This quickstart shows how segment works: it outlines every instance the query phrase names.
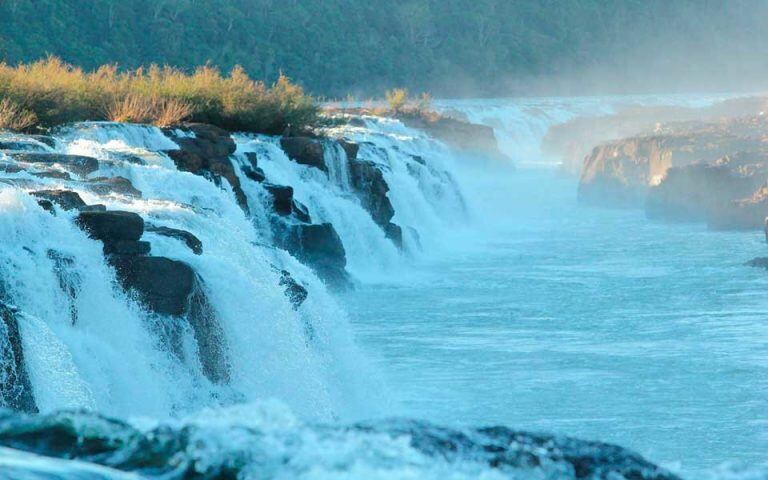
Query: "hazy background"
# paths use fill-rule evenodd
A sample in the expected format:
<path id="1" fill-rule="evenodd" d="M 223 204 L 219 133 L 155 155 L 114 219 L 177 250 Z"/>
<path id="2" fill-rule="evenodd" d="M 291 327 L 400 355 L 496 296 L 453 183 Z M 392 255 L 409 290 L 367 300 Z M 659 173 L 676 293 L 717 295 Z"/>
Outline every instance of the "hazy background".
<path id="1" fill-rule="evenodd" d="M 363 97 L 381 94 L 383 89 L 398 86 L 429 91 L 438 96 L 479 96 L 694 91 L 763 90 L 768 72 L 768 1 L 756 0 L 540 0 L 0 0 L 0 59 L 12 63 L 32 60 L 50 54 L 89 68 L 112 61 L 131 68 L 152 63 L 169 64 L 189 68 L 208 62 L 226 69 L 241 63 L 253 77 L 273 81 L 281 70 L 318 95 L 337 97 L 352 93 Z"/>

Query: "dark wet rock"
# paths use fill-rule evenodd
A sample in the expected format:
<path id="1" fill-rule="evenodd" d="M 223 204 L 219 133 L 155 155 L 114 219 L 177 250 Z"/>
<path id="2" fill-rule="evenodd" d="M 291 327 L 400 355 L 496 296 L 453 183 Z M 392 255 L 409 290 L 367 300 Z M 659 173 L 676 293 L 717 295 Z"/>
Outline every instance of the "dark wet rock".
<path id="1" fill-rule="evenodd" d="M 275 450 L 274 443 L 257 430 L 233 427 L 233 432 L 241 441 L 229 443 L 222 451 L 220 426 L 212 436 L 209 427 L 198 424 L 175 426 L 161 425 L 146 431 L 93 413 L 63 412 L 44 415 L 28 415 L 0 410 L 0 445 L 49 457 L 78 460 L 151 477 L 215 480 L 240 478 L 248 472 L 265 468 L 278 468 L 288 477 L 301 476 L 306 467 L 291 460 L 293 455 L 300 455 L 305 448 L 303 436 L 290 436 L 296 444 L 288 443 Z M 378 438 L 387 437 L 410 446 L 426 458 L 443 465 L 468 463 L 481 465 L 501 477 L 528 478 L 555 478 L 563 480 L 616 480 L 680 480 L 677 476 L 649 462 L 636 453 L 614 445 L 551 435 L 522 432 L 503 427 L 450 429 L 423 422 L 404 421 L 381 421 L 347 426 L 312 428 L 313 441 L 333 445 L 351 436 L 375 447 Z M 389 460 L 391 465 L 408 465 L 408 459 L 395 456 Z M 201 458 L 200 451 L 216 454 Z"/>
<path id="2" fill-rule="evenodd" d="M 382 166 L 370 161 L 355 160 L 349 163 L 350 169 L 350 182 L 360 198 L 362 205 L 371 215 L 375 223 L 383 228 L 389 224 L 395 213 L 394 209 L 388 197 L 389 186 L 384 178 L 382 170 Z"/>
<path id="3" fill-rule="evenodd" d="M 292 216 L 300 222 L 307 223 L 311 223 L 311 218 L 308 210 L 306 206 L 297 201 L 293 197 L 293 188 L 289 186 L 277 185 L 269 183 L 262 184 L 266 190 L 272 197 L 273 208 L 276 213 L 281 216 Z"/>
<path id="4" fill-rule="evenodd" d="M 80 176 L 84 177 L 98 170 L 99 164 L 97 159 L 90 157 L 57 153 L 29 152 L 13 152 L 8 154 L 13 160 L 19 162 L 49 166 L 54 165 L 60 165 L 64 168 Z"/>
<path id="5" fill-rule="evenodd" d="M 246 166 L 245 165 L 242 169 L 245 176 L 249 179 L 256 182 L 265 182 L 266 177 L 262 169 L 258 168 L 254 168 Z"/>
<path id="6" fill-rule="evenodd" d="M 399 249 L 403 249 L 403 233 L 402 228 L 398 225 L 391 222 L 383 227 L 386 237 L 392 241 Z"/>
<path id="7" fill-rule="evenodd" d="M 295 308 L 299 308 L 308 297 L 308 290 L 294 279 L 288 270 L 279 270 L 280 276 L 279 285 L 284 287 L 286 295 L 294 307 Z"/>
<path id="8" fill-rule="evenodd" d="M 61 289 L 67 296 L 69 305 L 70 317 L 72 325 L 76 324 L 78 316 L 77 300 L 81 289 L 82 280 L 78 272 L 74 267 L 74 258 L 55 250 L 47 250 L 47 257 L 53 261 L 54 267 L 54 271 Z"/>
<path id="9" fill-rule="evenodd" d="M 173 160 L 179 170 L 188 172 L 208 178 L 219 185 L 221 177 L 226 179 L 231 186 L 239 206 L 244 210 L 248 212 L 247 198 L 242 189 L 239 178 L 229 157 L 236 151 L 236 145 L 228 132 L 216 126 L 204 124 L 186 124 L 180 128 L 165 130 L 166 135 L 179 145 L 179 149 L 166 151 L 167 155 Z M 176 133 L 178 131 L 194 134 L 194 136 L 181 136 Z"/>
<path id="10" fill-rule="evenodd" d="M 337 142 L 342 148 L 345 151 L 348 161 L 353 161 L 357 160 L 357 156 L 359 152 L 360 146 L 358 143 L 352 142 L 345 139 L 338 139 Z"/>
<path id="11" fill-rule="evenodd" d="M 49 137 L 30 135 L 6 134 L 0 133 L 0 150 L 38 152 L 45 152 L 49 151 L 51 147 L 55 145 L 55 141 Z"/>
<path id="12" fill-rule="evenodd" d="M 32 195 L 41 200 L 57 204 L 64 210 L 80 209 L 86 205 L 80 196 L 75 192 L 67 190 L 40 190 L 38 191 L 31 192 Z"/>
<path id="13" fill-rule="evenodd" d="M 42 178 L 46 178 L 64 180 L 68 180 L 66 181 L 73 180 L 71 176 L 68 172 L 59 170 L 50 169 L 45 171 L 35 172 L 31 172 L 31 174 L 37 177 Z"/>
<path id="14" fill-rule="evenodd" d="M 292 160 L 300 164 L 314 167 L 327 172 L 324 156 L 324 148 L 321 141 L 313 138 L 305 137 L 283 137 L 280 141 L 281 147 L 288 157 Z"/>
<path id="15" fill-rule="evenodd" d="M 286 216 L 291 214 L 293 210 L 293 188 L 289 186 L 270 184 L 268 183 L 263 185 L 272 198 L 273 208 L 276 213 L 280 215 Z"/>
<path id="16" fill-rule="evenodd" d="M 144 230 L 144 221 L 141 216 L 133 212 L 121 211 L 81 211 L 76 220 L 77 224 L 88 233 L 91 238 L 101 240 L 105 242 L 128 241 L 135 241 L 139 240 Z"/>
<path id="17" fill-rule="evenodd" d="M 122 240 L 118 240 L 116 241 L 104 242 L 104 246 L 103 253 L 109 255 L 113 254 L 124 255 L 146 255 L 150 253 L 151 249 L 151 243 L 144 241 Z"/>
<path id="18" fill-rule="evenodd" d="M 763 268 L 767 270 L 768 270 L 768 257 L 757 257 L 745 263 L 745 266 L 747 266 L 759 268 Z"/>
<path id="19" fill-rule="evenodd" d="M 286 250 L 303 263 L 314 269 L 321 279 L 334 286 L 346 286 L 349 282 L 348 276 L 345 270 L 346 262 L 346 254 L 340 238 L 332 224 L 328 223 L 321 224 L 281 224 L 276 236 L 277 244 Z"/>
<path id="20" fill-rule="evenodd" d="M 56 213 L 55 208 L 53 203 L 51 201 L 44 199 L 39 199 L 37 202 L 39 206 L 45 210 L 46 211 L 54 215 L 55 217 Z"/>
<path id="21" fill-rule="evenodd" d="M 105 205 L 101 204 L 94 204 L 90 205 L 86 205 L 80 208 L 81 213 L 82 212 L 104 212 L 107 210 Z"/>
<path id="22" fill-rule="evenodd" d="M 197 255 L 201 255 L 203 252 L 203 245 L 199 238 L 185 230 L 172 228 L 164 226 L 157 226 L 153 224 L 147 223 L 145 225 L 145 231 L 172 238 L 179 240 L 185 243 L 190 250 Z"/>
<path id="23" fill-rule="evenodd" d="M 230 367 L 226 352 L 226 344 L 223 332 L 213 309 L 207 298 L 202 280 L 188 264 L 163 257 L 127 255 L 110 255 L 108 260 L 114 266 L 118 279 L 125 289 L 135 292 L 140 302 L 152 312 L 162 315 L 184 318 L 191 326 L 198 348 L 199 357 L 206 377 L 217 384 L 229 381 Z"/>
<path id="24" fill-rule="evenodd" d="M 14 307 L 0 300 L 0 378 L 0 406 L 26 412 L 34 412 L 38 411 L 24 359 L 24 353 L 18 321 L 19 311 Z"/>
<path id="25" fill-rule="evenodd" d="M 244 175 L 251 180 L 257 182 L 262 182 L 266 180 L 266 176 L 262 169 L 258 165 L 258 155 L 254 152 L 247 152 L 243 154 L 248 164 L 240 166 Z"/>
<path id="26" fill-rule="evenodd" d="M 8 174 L 12 174 L 20 172 L 24 170 L 21 166 L 13 162 L 2 161 L 0 164 L 0 171 Z"/>
<path id="27" fill-rule="evenodd" d="M 308 208 L 303 204 L 293 199 L 292 204 L 292 211 L 295 218 L 301 222 L 307 223 L 311 223 L 312 221 Z"/>
<path id="28" fill-rule="evenodd" d="M 87 186 L 90 190 L 100 195 L 118 194 L 138 198 L 142 197 L 142 192 L 134 187 L 130 180 L 121 176 L 114 177 L 99 177 L 88 180 Z"/>

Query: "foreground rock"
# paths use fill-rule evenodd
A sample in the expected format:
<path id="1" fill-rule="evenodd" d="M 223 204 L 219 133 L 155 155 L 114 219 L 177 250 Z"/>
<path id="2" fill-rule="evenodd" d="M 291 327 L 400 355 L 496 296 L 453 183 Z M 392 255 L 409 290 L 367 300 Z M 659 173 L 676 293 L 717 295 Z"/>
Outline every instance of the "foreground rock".
<path id="1" fill-rule="evenodd" d="M 199 238 L 186 230 L 178 229 L 162 226 L 158 226 L 147 223 L 145 226 L 145 231 L 182 241 L 191 251 L 197 255 L 201 255 L 203 252 L 203 245 Z"/>
<path id="2" fill-rule="evenodd" d="M 347 474 L 363 468 L 367 471 L 407 469 L 416 478 L 425 475 L 438 465 L 460 471 L 473 466 L 472 471 L 495 477 L 610 480 L 680 480 L 676 476 L 649 462 L 635 453 L 614 445 L 542 434 L 532 434 L 503 427 L 452 429 L 415 421 L 384 421 L 346 426 L 320 428 L 283 426 L 280 435 L 266 435 L 257 428 L 215 426 L 207 428 L 205 423 L 163 425 L 143 431 L 121 422 L 90 413 L 63 412 L 44 415 L 28 415 L 0 410 L 0 446 L 49 457 L 82 461 L 153 478 L 179 478 L 201 480 L 246 478 L 255 471 L 279 472 L 287 478 L 300 477 L 306 474 L 306 457 L 311 451 L 313 467 Z M 346 447 L 353 461 L 339 463 L 336 452 Z M 227 427 L 239 441 L 221 443 L 228 434 Z M 392 441 L 405 451 L 391 456 Z M 351 440 L 365 447 L 348 449 Z M 388 459 L 384 465 L 375 459 L 383 456 Z M 423 457 L 418 463 L 410 462 L 413 456 Z"/>

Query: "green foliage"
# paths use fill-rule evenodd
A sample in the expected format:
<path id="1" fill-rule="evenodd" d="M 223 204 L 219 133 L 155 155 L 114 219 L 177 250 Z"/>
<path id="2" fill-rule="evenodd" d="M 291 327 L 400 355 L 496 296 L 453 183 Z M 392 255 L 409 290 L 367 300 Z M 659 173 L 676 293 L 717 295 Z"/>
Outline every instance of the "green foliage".
<path id="1" fill-rule="evenodd" d="M 533 81 L 553 77 L 569 79 L 557 86 L 561 91 L 580 88 L 571 79 L 579 72 L 595 72 L 585 80 L 606 88 L 630 88 L 605 76 L 607 70 L 625 72 L 624 78 L 642 86 L 655 77 L 668 81 L 675 73 L 680 79 L 734 77 L 732 65 L 752 59 L 756 72 L 766 64 L 755 55 L 768 41 L 768 3 L 751 0 L 618 0 L 391 0 L 371 1 L 349 0 L 1 0 L 0 5 L 0 60 L 13 64 L 41 59 L 51 54 L 89 70 L 113 62 L 128 70 L 153 64 L 174 65 L 189 72 L 209 62 L 227 72 L 239 63 L 251 77 L 272 85 L 284 70 L 311 93 L 342 98 L 349 92 L 365 97 L 399 85 L 414 91 L 431 91 L 440 96 L 476 93 L 492 95 L 546 87 Z"/>
<path id="2" fill-rule="evenodd" d="M 281 133 L 288 125 L 300 129 L 314 123 L 318 113 L 318 107 L 313 99 L 282 74 L 270 88 L 261 82 L 251 80 L 242 68 L 236 67 L 225 77 L 216 69 L 208 66 L 199 68 L 190 74 L 174 68 L 153 66 L 130 71 L 119 71 L 115 66 L 103 66 L 91 72 L 69 65 L 54 57 L 43 60 L 14 67 L 0 63 L 0 98 L 5 106 L 6 117 L 26 120 L 19 130 L 31 128 L 32 124 L 44 127 L 75 121 L 92 120 L 107 120 L 152 123 L 162 126 L 172 125 L 186 119 L 214 124 L 230 130 L 266 133 Z"/>

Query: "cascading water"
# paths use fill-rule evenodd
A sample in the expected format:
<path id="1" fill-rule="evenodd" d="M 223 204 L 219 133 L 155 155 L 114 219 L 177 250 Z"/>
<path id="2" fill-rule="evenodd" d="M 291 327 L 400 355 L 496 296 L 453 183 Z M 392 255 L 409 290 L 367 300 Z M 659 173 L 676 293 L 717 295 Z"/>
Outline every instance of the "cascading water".
<path id="1" fill-rule="evenodd" d="M 364 478 L 541 479 L 596 478 L 677 479 L 618 446 L 476 426 L 495 422 L 625 443 L 673 467 L 689 437 L 671 433 L 664 454 L 646 447 L 671 413 L 686 416 L 658 375 L 631 376 L 655 362 L 681 382 L 691 381 L 690 366 L 630 338 L 615 338 L 619 318 L 641 339 L 651 339 L 660 326 L 648 327 L 636 310 L 665 294 L 670 306 L 701 286 L 699 275 L 671 276 L 673 252 L 685 249 L 691 237 L 720 253 L 724 242 L 687 230 L 675 236 L 673 247 L 655 249 L 661 266 L 633 265 L 643 257 L 628 242 L 626 232 L 656 239 L 659 229 L 617 214 L 596 219 L 571 208 L 573 185 L 524 168 L 543 163 L 538 146 L 548 127 L 572 117 L 611 111 L 617 103 L 610 99 L 511 101 L 497 109 L 491 101 L 439 103 L 495 128 L 503 150 L 525 167 L 514 175 L 470 158 L 393 119 L 364 117 L 324 130 L 322 168 L 300 163 L 285 152 L 278 137 L 234 134 L 233 178 L 219 170 L 183 171 L 177 152 L 183 138 L 194 144 L 194 131 L 108 123 L 84 123 L 56 131 L 51 145 L 37 141 L 29 150 L 97 158 L 98 170 L 67 179 L 55 164 L 42 171 L 9 168 L 24 163 L 0 152 L 0 296 L 14 309 L 36 407 L 48 415 L 28 417 L 0 410 L 0 439 L 17 448 L 45 453 L 45 458 L 0 449 L 0 479 L 8 471 L 13 479 L 136 479 L 122 469 L 152 478 Z M 29 191 L 63 188 L 76 192 L 87 205 L 140 214 L 147 226 L 141 239 L 151 244 L 151 255 L 188 264 L 200 279 L 190 298 L 216 325 L 214 349 L 192 321 L 151 312 L 139 295 L 126 292 L 101 243 L 76 226 L 77 211 L 54 207 L 54 216 Z M 278 247 L 286 230 L 329 223 L 343 246 L 347 271 L 356 289 L 336 297 L 321 280 L 317 268 Z M 748 312 L 760 307 L 756 293 L 732 279 L 735 266 L 719 264 L 710 267 Z M 761 402 L 719 376 L 729 400 L 753 409 Z M 691 478 L 740 478 L 737 468 L 697 469 Z M 711 352 L 723 341 L 714 323 L 703 327 Z M 164 234 L 162 228 L 191 234 L 203 245 L 199 255 L 183 237 Z M 737 433 L 751 461 L 760 441 Z M 749 382 L 757 366 L 737 362 L 738 378 Z M 619 311 L 602 278 L 608 277 L 623 296 Z M 62 409 L 83 409 L 129 421 L 122 423 L 86 413 L 56 413 Z M 125 178 L 131 187 L 102 189 L 104 179 Z M 675 339 L 695 335 L 673 321 Z M 369 420 L 401 413 L 416 421 Z M 714 379 L 718 371 L 702 358 L 699 367 Z M 659 290 L 640 288 L 638 279 L 661 285 Z M 415 262 L 422 271 L 416 276 L 402 274 Z M 648 358 L 634 364 L 635 346 Z M 358 145 L 355 154 L 335 137 Z M 596 225 L 612 236 L 595 238 Z M 62 432 L 71 432 L 75 442 L 61 441 Z M 716 310 L 720 298 L 700 309 Z M 30 445 L 27 431 L 43 441 Z M 661 308 L 661 320 L 677 317 Z M 633 407 L 631 396 L 649 401 Z M 765 478 L 760 469 L 743 474 Z M 628 292 L 642 296 L 638 307 Z M 11 349 L 0 344 L 0 359 Z M 711 429 L 727 436 L 716 421 Z M 80 458 L 84 463 L 50 459 Z"/>

